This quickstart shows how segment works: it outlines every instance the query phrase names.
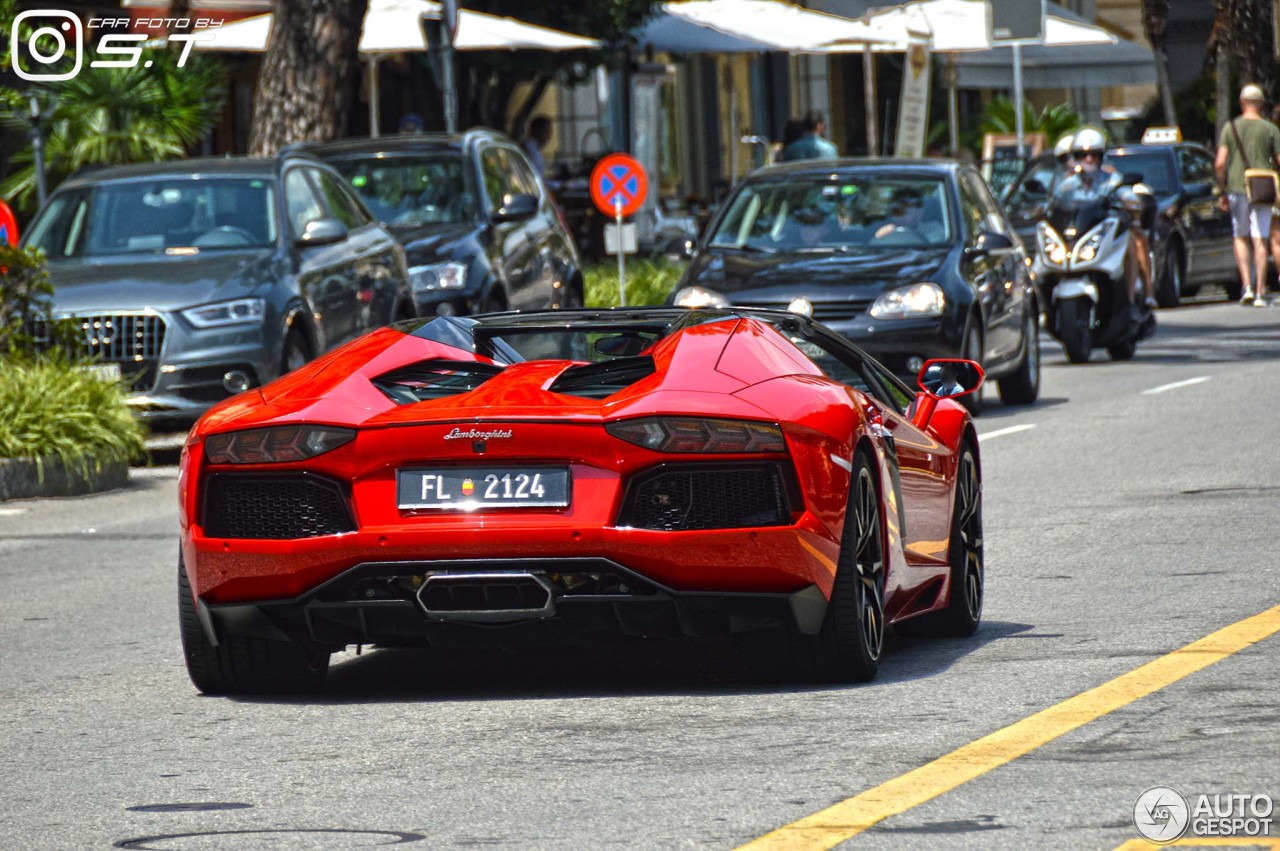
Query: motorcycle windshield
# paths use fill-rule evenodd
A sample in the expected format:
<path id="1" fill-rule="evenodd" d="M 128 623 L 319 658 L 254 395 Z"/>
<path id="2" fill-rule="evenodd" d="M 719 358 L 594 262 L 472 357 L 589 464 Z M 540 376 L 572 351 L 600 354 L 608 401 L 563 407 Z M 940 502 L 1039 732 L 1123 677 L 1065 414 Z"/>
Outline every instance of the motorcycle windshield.
<path id="1" fill-rule="evenodd" d="M 1092 187 L 1074 177 L 1059 184 L 1051 200 L 1047 216 L 1048 223 L 1070 244 L 1105 219 L 1109 212 L 1112 186 L 1108 182 L 1100 181 Z"/>

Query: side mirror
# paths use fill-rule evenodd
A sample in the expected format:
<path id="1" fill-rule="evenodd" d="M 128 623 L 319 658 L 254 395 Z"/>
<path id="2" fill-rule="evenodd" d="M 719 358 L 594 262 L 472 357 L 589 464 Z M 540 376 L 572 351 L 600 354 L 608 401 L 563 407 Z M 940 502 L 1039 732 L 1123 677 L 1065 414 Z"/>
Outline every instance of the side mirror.
<path id="1" fill-rule="evenodd" d="M 983 381 L 986 374 L 976 361 L 961 359 L 933 359 L 926 362 L 918 375 L 918 386 L 926 393 L 935 398 L 955 398 L 976 391 Z"/>
<path id="2" fill-rule="evenodd" d="M 300 247 L 314 247 L 333 244 L 341 242 L 348 238 L 348 232 L 345 226 L 337 219 L 329 218 L 321 218 L 308 223 L 304 228 L 303 232 L 296 240 L 295 244 Z"/>
<path id="3" fill-rule="evenodd" d="M 1029 178 L 1023 183 L 1022 188 L 1025 193 L 1035 195 L 1048 195 L 1048 188 L 1039 180 L 1035 178 Z"/>
<path id="4" fill-rule="evenodd" d="M 1196 200 L 1206 198 L 1213 195 L 1214 186 L 1210 183 L 1196 183 L 1187 185 L 1184 190 L 1184 195 L 1187 199 Z"/>
<path id="5" fill-rule="evenodd" d="M 537 196 L 527 194 L 505 195 L 503 206 L 493 213 L 492 217 L 495 222 L 519 221 L 531 218 L 538 211 L 539 201 Z"/>
<path id="6" fill-rule="evenodd" d="M 967 251 L 972 256 L 981 256 L 991 254 L 1002 254 L 1014 250 L 1014 242 L 1006 235 L 991 231 L 985 231 L 980 233 L 976 242 Z"/>
<path id="7" fill-rule="evenodd" d="M 961 359 L 932 359 L 926 361 L 918 375 L 917 382 L 923 392 L 918 397 L 912 417 L 913 424 L 922 429 L 927 427 L 939 399 L 960 397 L 973 392 L 981 386 L 985 377 L 982 367 L 976 361 Z"/>

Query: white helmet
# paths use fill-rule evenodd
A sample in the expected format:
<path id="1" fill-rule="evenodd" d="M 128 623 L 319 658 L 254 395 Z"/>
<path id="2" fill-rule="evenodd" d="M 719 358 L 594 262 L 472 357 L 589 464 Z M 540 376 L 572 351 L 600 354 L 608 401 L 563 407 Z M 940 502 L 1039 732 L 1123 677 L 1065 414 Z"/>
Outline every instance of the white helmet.
<path id="1" fill-rule="evenodd" d="M 1069 156 L 1072 150 L 1073 138 L 1073 134 L 1067 134 L 1059 139 L 1055 145 L 1054 150 L 1054 156 L 1059 160 L 1063 160 Z"/>
<path id="2" fill-rule="evenodd" d="M 1072 139 L 1070 149 L 1073 155 L 1078 155 L 1090 152 L 1104 154 L 1107 145 L 1105 137 L 1101 131 L 1093 128 L 1084 128 L 1076 133 Z"/>

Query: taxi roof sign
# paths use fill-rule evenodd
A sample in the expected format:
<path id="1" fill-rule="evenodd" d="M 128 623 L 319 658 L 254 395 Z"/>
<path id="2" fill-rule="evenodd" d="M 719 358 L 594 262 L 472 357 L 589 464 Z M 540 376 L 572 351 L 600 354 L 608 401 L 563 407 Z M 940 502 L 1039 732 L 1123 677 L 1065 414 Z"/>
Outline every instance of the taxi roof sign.
<path id="1" fill-rule="evenodd" d="M 1171 127 L 1150 127 L 1145 130 L 1141 139 L 1141 144 L 1148 145 L 1170 144 L 1181 143 L 1182 137 L 1180 127 L 1175 126 Z"/>

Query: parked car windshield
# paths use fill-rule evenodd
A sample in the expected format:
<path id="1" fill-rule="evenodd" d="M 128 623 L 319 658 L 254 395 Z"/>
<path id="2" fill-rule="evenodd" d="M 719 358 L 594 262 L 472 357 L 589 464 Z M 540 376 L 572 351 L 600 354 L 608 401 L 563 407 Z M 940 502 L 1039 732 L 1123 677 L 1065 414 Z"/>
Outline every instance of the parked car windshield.
<path id="1" fill-rule="evenodd" d="M 105 183 L 58 194 L 33 224 L 28 243 L 43 250 L 49 258 L 116 255 L 131 253 L 177 253 L 178 248 L 199 251 L 273 246 L 276 239 L 275 199 L 271 181 L 263 179 L 196 176 Z"/>
<path id="2" fill-rule="evenodd" d="M 475 197 L 466 178 L 466 161 L 458 153 L 419 157 L 357 158 L 338 160 L 332 162 L 360 195 L 374 216 L 386 224 L 409 226 L 465 222 L 474 219 L 477 209 Z"/>
<path id="3" fill-rule="evenodd" d="M 1158 153 L 1110 153 L 1106 159 L 1117 171 L 1126 175 L 1132 173 L 1141 174 L 1143 183 L 1151 188 L 1154 195 L 1161 196 L 1174 194 L 1175 188 L 1171 165 L 1171 157 Z"/>
<path id="4" fill-rule="evenodd" d="M 945 182 L 940 178 L 869 175 L 844 175 L 837 177 L 753 183 L 740 189 L 710 242 L 710 246 L 783 252 L 840 250 L 848 247 L 889 248 L 939 246 L 951 243 L 953 230 L 947 206 Z"/>

